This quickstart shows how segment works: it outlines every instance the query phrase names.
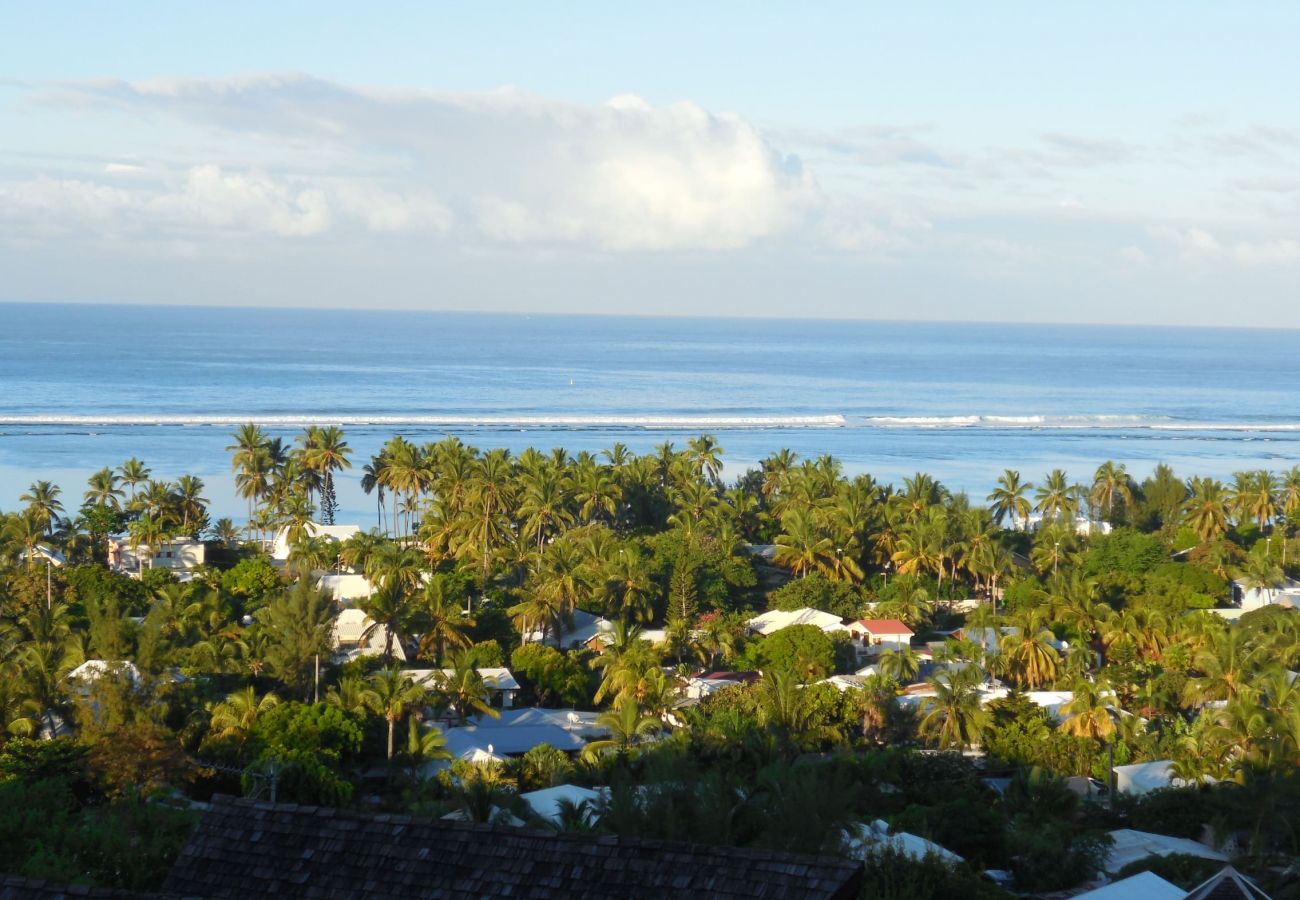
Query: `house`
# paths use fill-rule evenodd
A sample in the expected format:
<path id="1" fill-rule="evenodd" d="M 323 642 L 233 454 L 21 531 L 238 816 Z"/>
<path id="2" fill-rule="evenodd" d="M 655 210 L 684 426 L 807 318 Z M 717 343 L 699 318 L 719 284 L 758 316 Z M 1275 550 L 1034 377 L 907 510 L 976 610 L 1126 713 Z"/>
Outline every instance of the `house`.
<path id="1" fill-rule="evenodd" d="M 413 816 L 250 801 L 218 795 L 212 800 L 161 887 L 163 895 L 199 897 L 239 897 L 245 900 L 283 900 L 288 897 L 348 897 L 357 900 L 410 900 L 433 897 L 455 900 L 488 897 L 542 898 L 583 897 L 592 900 L 623 900 L 630 897 L 763 898 L 770 900 L 851 900 L 861 892 L 864 875 L 861 863 L 839 857 L 806 855 L 765 849 L 729 848 L 606 835 L 598 837 L 430 819 Z"/>
<path id="2" fill-rule="evenodd" d="M 606 619 L 602 618 L 597 621 L 597 632 L 582 644 L 587 649 L 598 653 L 602 653 L 615 642 L 614 625 Z M 666 629 L 643 629 L 638 632 L 639 639 L 647 641 L 652 645 L 657 646 L 667 643 L 668 637 Z"/>
<path id="3" fill-rule="evenodd" d="M 1109 522 L 1093 519 L 1081 514 L 1077 514 L 1072 518 L 1045 520 L 1041 513 L 1034 513 L 1023 519 L 1015 518 L 1012 524 L 1013 530 L 1036 533 L 1045 525 L 1060 524 L 1073 527 L 1076 534 L 1083 537 L 1098 535 L 1109 535 L 1113 529 Z"/>
<path id="4" fill-rule="evenodd" d="M 600 616 L 583 610 L 573 610 L 571 623 L 566 623 L 561 634 L 557 635 L 552 627 L 547 628 L 544 638 L 541 629 L 536 629 L 521 637 L 524 643 L 543 643 L 561 649 L 573 649 L 585 646 L 599 634 L 612 630 L 612 623 Z"/>
<path id="5" fill-rule="evenodd" d="M 358 525 L 327 525 L 309 521 L 304 528 L 304 532 L 311 537 L 323 537 L 341 543 L 362 532 Z M 291 549 L 289 539 L 290 528 L 286 527 L 280 530 L 273 542 L 271 548 L 271 560 L 281 563 L 287 562 Z"/>
<path id="6" fill-rule="evenodd" d="M 369 598 L 374 592 L 374 587 L 365 575 L 354 573 L 326 573 L 319 576 L 316 583 L 318 588 L 329 591 L 337 602 L 344 602 L 361 600 Z"/>
<path id="7" fill-rule="evenodd" d="M 509 669 L 502 667 L 479 667 L 477 671 L 489 693 L 489 701 L 492 706 L 498 706 L 504 709 L 510 709 L 521 687 Z M 423 683 L 433 688 L 440 680 L 450 678 L 455 675 L 456 669 L 407 669 L 407 674 L 415 683 Z"/>
<path id="8" fill-rule="evenodd" d="M 1071 900 L 1182 900 L 1186 895 L 1181 888 L 1169 882 L 1150 871 L 1145 871 L 1132 876 L 1077 895 Z"/>
<path id="9" fill-rule="evenodd" d="M 1251 880 L 1229 865 L 1185 895 L 1185 900 L 1271 900 L 1266 893 Z"/>
<path id="10" fill-rule="evenodd" d="M 106 675 L 112 676 L 123 675 L 134 685 L 138 683 L 140 678 L 140 673 L 137 667 L 130 661 L 109 661 L 98 659 L 90 659 L 75 667 L 66 677 L 68 682 L 84 686 L 95 682 Z"/>
<path id="11" fill-rule="evenodd" d="M 598 806 L 608 795 L 608 788 L 588 788 L 567 784 L 563 784 L 535 791 L 527 792 L 518 795 L 537 817 L 557 824 L 561 823 L 561 805 L 566 802 L 579 806 L 585 803 L 592 807 Z"/>
<path id="12" fill-rule="evenodd" d="M 805 624 L 814 625 L 826 632 L 846 631 L 840 616 L 810 608 L 801 608 L 790 611 L 772 610 L 750 619 L 747 624 L 751 632 L 766 636 L 789 626 Z"/>
<path id="13" fill-rule="evenodd" d="M 383 655 L 388 642 L 389 632 L 386 625 L 375 626 L 371 619 L 361 610 L 354 607 L 341 610 L 335 622 L 333 641 L 336 661 L 350 661 L 365 656 Z M 406 655 L 400 640 L 392 640 L 392 652 L 394 659 L 405 663 Z"/>
<path id="14" fill-rule="evenodd" d="M 178 573 L 187 572 L 206 564 L 206 544 L 189 537 L 176 537 L 161 543 L 156 550 L 142 544 L 133 548 L 128 538 L 119 536 L 108 538 L 108 563 L 110 568 L 129 574 L 137 575 L 145 568 L 164 569 Z"/>
<path id="15" fill-rule="evenodd" d="M 1177 854 L 1195 856 L 1205 859 L 1228 862 L 1229 856 L 1191 839 L 1174 837 L 1129 829 L 1117 829 L 1109 832 L 1113 843 L 1103 864 L 1104 870 L 1109 873 L 1116 873 L 1133 863 L 1155 856 L 1165 856 Z"/>
<path id="16" fill-rule="evenodd" d="M 1271 605 L 1277 605 L 1293 609 L 1300 609 L 1300 582 L 1290 578 L 1285 578 L 1272 587 L 1249 586 L 1244 579 L 1235 579 L 1232 583 L 1233 599 L 1243 611 L 1251 611 Z"/>
<path id="17" fill-rule="evenodd" d="M 588 739 L 603 737 L 608 734 L 608 729 L 597 722 L 600 713 L 592 711 L 579 711 L 572 709 L 551 709 L 536 707 L 501 708 L 497 717 L 481 715 L 472 718 L 470 723 L 482 729 L 500 729 L 525 726 L 546 725 L 559 727 Z"/>
<path id="18" fill-rule="evenodd" d="M 686 680 L 683 692 L 683 697 L 689 700 L 697 700 L 702 699 L 726 687 L 755 683 L 761 679 L 761 674 L 757 672 L 716 672 L 694 676 Z"/>
<path id="19" fill-rule="evenodd" d="M 575 753 L 583 749 L 587 742 L 580 735 L 556 725 L 524 725 L 505 728 L 487 728 L 469 725 L 443 729 L 447 748 L 454 758 L 478 761 L 475 756 L 484 753 L 495 759 L 522 755 L 540 745 L 545 744 L 567 753 Z"/>
<path id="20" fill-rule="evenodd" d="M 868 823 L 857 823 L 844 830 L 845 844 L 849 855 L 857 859 L 865 859 L 871 854 L 890 848 L 914 860 L 921 861 L 928 857 L 937 858 L 951 865 L 956 865 L 965 861 L 962 857 L 927 839 L 907 832 L 892 832 L 889 825 L 881 819 Z"/>
<path id="21" fill-rule="evenodd" d="M 875 652 L 885 649 L 899 650 L 910 647 L 914 632 L 899 619 L 862 619 L 848 624 L 848 630 L 855 640 L 863 647 L 870 648 Z"/>
<path id="22" fill-rule="evenodd" d="M 1141 795 L 1161 788 L 1186 786 L 1187 782 L 1172 775 L 1172 760 L 1160 760 L 1114 767 L 1117 792 L 1135 795 Z"/>

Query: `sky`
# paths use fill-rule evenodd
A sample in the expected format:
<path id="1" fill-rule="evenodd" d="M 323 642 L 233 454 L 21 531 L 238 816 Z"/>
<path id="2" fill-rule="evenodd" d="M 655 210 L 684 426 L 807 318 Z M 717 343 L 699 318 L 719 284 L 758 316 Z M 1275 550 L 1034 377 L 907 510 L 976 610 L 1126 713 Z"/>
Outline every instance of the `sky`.
<path id="1" fill-rule="evenodd" d="M 397 3 L 0 3 L 0 299 L 13 301 L 367 307 L 501 311 L 1169 324 L 1300 327 L 1300 53 L 1300 7 L 1286 3 L 1149 2 L 1145 3 Z"/>

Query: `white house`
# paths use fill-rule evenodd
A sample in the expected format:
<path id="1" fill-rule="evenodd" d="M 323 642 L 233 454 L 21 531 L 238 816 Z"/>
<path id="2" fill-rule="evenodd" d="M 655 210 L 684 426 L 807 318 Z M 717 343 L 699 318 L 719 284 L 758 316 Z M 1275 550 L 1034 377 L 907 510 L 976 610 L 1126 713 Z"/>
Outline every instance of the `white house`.
<path id="1" fill-rule="evenodd" d="M 840 617 L 830 613 L 810 608 L 802 608 L 790 611 L 772 610 L 750 619 L 747 624 L 750 631 L 766 636 L 789 626 L 805 624 L 813 625 L 828 633 L 846 630 Z"/>
<path id="2" fill-rule="evenodd" d="M 844 836 L 848 855 L 857 859 L 865 859 L 871 854 L 889 848 L 917 861 L 935 857 L 951 866 L 964 862 L 962 857 L 927 839 L 907 832 L 892 832 L 889 825 L 881 819 L 868 823 L 858 823 L 845 829 Z"/>
<path id="3" fill-rule="evenodd" d="M 1072 526 L 1076 534 L 1085 537 L 1095 535 L 1109 535 L 1113 529 L 1109 522 L 1091 519 L 1085 515 L 1077 514 L 1072 519 L 1054 520 L 1045 521 L 1042 513 L 1033 513 L 1025 519 L 1015 518 L 1012 524 L 1014 530 L 1036 533 L 1046 524 L 1054 524 L 1058 521 L 1062 524 Z"/>
<path id="4" fill-rule="evenodd" d="M 489 693 L 491 705 L 510 709 L 519 690 L 520 686 L 509 669 L 502 667 L 480 667 L 477 671 Z M 405 671 L 413 682 L 432 687 L 444 679 L 451 678 L 455 673 L 455 669 L 409 669 Z"/>
<path id="5" fill-rule="evenodd" d="M 482 715 L 473 717 L 470 722 L 483 730 L 543 725 L 556 726 L 588 739 L 603 737 L 608 734 L 608 729 L 597 721 L 601 714 L 594 711 L 580 711 L 572 709 L 552 709 L 536 707 L 501 708 L 497 717 Z"/>
<path id="6" fill-rule="evenodd" d="M 1286 577 L 1277 586 L 1268 588 L 1254 587 L 1247 587 L 1247 583 L 1241 579 L 1234 580 L 1232 584 L 1234 599 L 1243 611 L 1251 611 L 1271 605 L 1277 605 L 1294 609 L 1300 609 L 1300 582 Z"/>
<path id="7" fill-rule="evenodd" d="M 563 784 L 544 789 L 522 793 L 519 796 L 530 808 L 537 817 L 560 825 L 560 811 L 561 803 L 566 801 L 577 807 L 586 802 L 589 806 L 588 817 L 595 818 L 590 808 L 599 805 L 608 795 L 608 788 L 588 788 L 567 784 Z"/>
<path id="8" fill-rule="evenodd" d="M 367 629 L 371 629 L 373 622 L 361 609 L 348 608 L 341 611 L 335 623 L 333 644 L 336 658 L 343 661 L 350 661 L 363 656 L 378 656 L 384 653 L 389 633 L 386 625 L 378 625 L 366 635 Z M 393 658 L 403 663 L 406 659 L 405 652 L 399 640 L 394 639 L 392 643 Z"/>
<path id="9" fill-rule="evenodd" d="M 137 574 L 146 568 L 164 569 L 175 572 L 187 572 L 206 563 L 206 545 L 189 537 L 177 537 L 160 544 L 156 550 L 144 544 L 132 549 L 129 539 L 124 537 L 110 537 L 108 541 L 108 563 L 110 568 L 126 573 Z"/>
<path id="10" fill-rule="evenodd" d="M 1114 767 L 1117 791 L 1121 793 L 1140 795 L 1162 788 L 1187 786 L 1187 782 L 1174 776 L 1172 772 L 1172 760 L 1159 760 Z"/>
<path id="11" fill-rule="evenodd" d="M 130 661 L 109 661 L 98 659 L 90 659 L 75 667 L 66 677 L 69 682 L 84 685 L 93 683 L 105 675 L 124 675 L 133 685 L 139 682 L 140 673 L 137 667 Z"/>
<path id="12" fill-rule="evenodd" d="M 305 527 L 305 533 L 313 537 L 326 537 L 336 542 L 341 543 L 362 531 L 358 525 L 327 525 L 310 521 Z M 290 549 L 288 536 L 290 530 L 286 527 L 278 533 L 271 547 L 271 559 L 283 563 L 288 560 Z"/>
<path id="13" fill-rule="evenodd" d="M 756 672 L 716 672 L 693 676 L 686 680 L 683 689 L 683 698 L 690 700 L 699 700 L 727 687 L 754 683 L 760 680 L 761 676 Z"/>
<path id="14" fill-rule="evenodd" d="M 862 619 L 851 623 L 847 627 L 851 635 L 864 647 L 871 648 L 876 651 L 887 649 L 900 650 L 909 647 L 915 633 L 899 619 Z"/>
<path id="15" fill-rule="evenodd" d="M 454 758 L 478 761 L 484 754 L 497 759 L 514 756 L 520 756 L 537 746 L 545 744 L 567 753 L 572 753 L 582 750 L 586 743 L 584 738 L 561 727 L 552 725 L 533 725 L 504 728 L 484 728 L 476 726 L 449 727 L 443 730 L 447 748 Z"/>
<path id="16" fill-rule="evenodd" d="M 1112 874 L 1120 871 L 1126 866 L 1153 856 L 1188 855 L 1210 860 L 1228 862 L 1229 856 L 1194 840 L 1128 829 L 1118 829 L 1108 833 L 1113 842 L 1103 865 L 1105 871 Z"/>
<path id="17" fill-rule="evenodd" d="M 354 601 L 369 598 L 374 592 L 373 584 L 363 575 L 352 573 L 326 573 L 319 576 L 317 580 L 317 585 L 320 589 L 330 591 L 336 601 Z"/>

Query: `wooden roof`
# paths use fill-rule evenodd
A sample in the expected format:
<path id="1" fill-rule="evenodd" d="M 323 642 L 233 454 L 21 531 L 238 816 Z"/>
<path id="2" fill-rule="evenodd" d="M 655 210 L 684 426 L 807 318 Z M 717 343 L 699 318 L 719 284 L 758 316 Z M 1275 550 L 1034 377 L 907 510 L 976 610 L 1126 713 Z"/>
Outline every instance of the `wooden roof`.
<path id="1" fill-rule="evenodd" d="M 864 874 L 860 863 L 842 858 L 598 836 L 568 835 L 532 830 L 251 801 L 218 796 L 204 815 L 163 886 L 166 893 L 215 898 L 422 898 L 525 898 L 741 897 L 855 899 Z"/>

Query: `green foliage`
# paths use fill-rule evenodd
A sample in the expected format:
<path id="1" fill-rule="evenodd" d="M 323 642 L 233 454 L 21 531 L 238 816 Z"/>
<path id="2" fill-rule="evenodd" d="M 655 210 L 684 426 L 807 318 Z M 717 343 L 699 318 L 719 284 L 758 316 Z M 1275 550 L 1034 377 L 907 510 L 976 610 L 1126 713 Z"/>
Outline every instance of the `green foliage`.
<path id="1" fill-rule="evenodd" d="M 821 573 L 814 572 L 802 578 L 793 579 L 783 586 L 768 594 L 768 609 L 788 611 L 806 607 L 833 613 L 845 618 L 859 616 L 863 610 L 864 598 L 859 589 L 844 582 L 831 580 Z"/>
<path id="2" fill-rule="evenodd" d="M 1214 788 L 1206 786 L 1164 788 L 1146 793 L 1137 798 L 1129 813 L 1132 826 L 1137 829 L 1179 837 L 1199 838 L 1204 825 L 1212 821 L 1221 814 L 1221 799 Z"/>
<path id="3" fill-rule="evenodd" d="M 49 780 L 57 780 L 72 783 L 85 779 L 87 748 L 70 738 L 63 737 L 50 740 L 35 740 L 24 738 L 12 738 L 0 746 L 0 782 L 19 781 L 30 783 Z"/>
<path id="4" fill-rule="evenodd" d="M 539 744 L 524 754 L 518 761 L 516 770 L 521 792 L 542 789 L 566 783 L 573 774 L 573 765 L 565 753 L 547 744 Z"/>
<path id="5" fill-rule="evenodd" d="M 1111 842 L 1109 834 L 1080 834 L 1067 823 L 1057 822 L 1012 829 L 1008 836 L 1008 846 L 1014 848 L 1011 866 L 1017 889 L 1024 891 L 1051 891 L 1072 887 L 1092 877 L 1100 870 Z"/>
<path id="6" fill-rule="evenodd" d="M 1163 544 L 1153 536 L 1128 528 L 1118 528 L 1108 535 L 1100 535 L 1092 539 L 1084 556 L 1082 569 L 1085 574 L 1093 576 L 1103 573 L 1118 572 L 1141 575 L 1168 561 L 1168 553 Z"/>
<path id="7" fill-rule="evenodd" d="M 233 568 L 221 573 L 221 590 L 233 599 L 243 613 L 250 614 L 264 607 L 284 590 L 284 581 L 279 571 L 266 558 L 252 557 L 241 560 Z"/>
<path id="8" fill-rule="evenodd" d="M 865 870 L 864 887 L 859 896 L 860 900 L 949 900 L 953 898 L 967 898 L 971 900 L 1008 900 L 1011 895 L 981 878 L 965 865 L 952 865 L 937 857 L 927 857 L 921 860 L 913 859 L 901 850 L 891 846 L 869 854 L 864 863 Z"/>
<path id="9" fill-rule="evenodd" d="M 762 638 L 747 647 L 741 665 L 752 670 L 770 670 L 788 673 L 804 681 L 814 681 L 824 677 L 834 671 L 836 658 L 834 645 L 830 637 L 817 626 L 804 624 L 788 626 Z"/>
<path id="10" fill-rule="evenodd" d="M 309 704 L 290 702 L 278 705 L 259 716 L 252 729 L 249 744 L 255 754 L 255 761 L 244 777 L 244 790 L 249 792 L 273 776 L 278 780 L 278 797 L 285 801 L 311 804 L 338 805 L 345 803 L 352 795 L 354 787 L 344 774 L 344 768 L 360 753 L 365 735 L 363 719 L 327 703 Z"/>
<path id="11" fill-rule="evenodd" d="M 480 641 L 465 650 L 473 665 L 479 668 L 488 667 L 502 667 L 506 665 L 504 652 L 500 644 L 496 640 L 491 639 L 484 641 Z"/>
<path id="12" fill-rule="evenodd" d="M 151 595 L 159 589 L 168 585 L 179 584 L 177 576 L 168 569 L 148 567 L 141 574 L 140 582 L 146 591 Z"/>
<path id="13" fill-rule="evenodd" d="M 98 565 L 81 565 L 64 568 L 63 575 L 67 584 L 65 598 L 68 602 L 81 604 L 85 608 L 96 605 L 104 609 L 114 608 L 123 615 L 142 616 L 147 612 L 150 600 L 148 588 L 143 582 Z"/>
<path id="14" fill-rule="evenodd" d="M 520 679 L 526 689 L 531 689 L 539 704 L 545 706 L 580 706 L 589 703 L 592 694 L 589 669 L 585 666 L 571 653 L 564 653 L 554 648 L 539 644 L 525 644 L 517 648 L 511 656 L 511 671 Z"/>

